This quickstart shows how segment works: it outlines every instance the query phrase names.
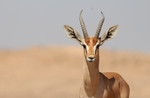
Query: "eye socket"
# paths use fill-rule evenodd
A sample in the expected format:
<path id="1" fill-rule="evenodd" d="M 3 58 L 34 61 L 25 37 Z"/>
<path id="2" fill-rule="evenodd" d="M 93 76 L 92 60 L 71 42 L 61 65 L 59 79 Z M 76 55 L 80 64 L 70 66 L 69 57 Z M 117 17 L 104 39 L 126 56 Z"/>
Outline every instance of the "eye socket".
<path id="1" fill-rule="evenodd" d="M 98 49 L 100 45 L 99 44 L 95 47 Z"/>
<path id="2" fill-rule="evenodd" d="M 82 45 L 84 49 L 86 49 L 86 45 L 82 44 L 84 45 Z"/>

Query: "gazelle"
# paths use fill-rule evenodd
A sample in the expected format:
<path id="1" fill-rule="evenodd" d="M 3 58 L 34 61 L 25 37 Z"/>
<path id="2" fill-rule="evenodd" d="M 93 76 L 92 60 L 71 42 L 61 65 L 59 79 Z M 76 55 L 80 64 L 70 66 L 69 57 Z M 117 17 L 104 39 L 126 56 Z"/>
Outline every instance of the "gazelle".
<path id="1" fill-rule="evenodd" d="M 67 25 L 64 25 L 64 28 L 68 37 L 75 40 L 79 42 L 82 47 L 83 45 L 85 59 L 86 63 L 84 64 L 86 64 L 84 68 L 83 82 L 80 91 L 79 98 L 129 98 L 129 93 L 130 91 L 129 86 L 126 82 L 118 73 L 110 72 L 104 72 L 106 73 L 99 72 L 99 46 L 101 46 L 105 41 L 113 38 L 116 34 L 118 29 L 118 25 L 113 26 L 108 29 L 100 38 L 99 36 L 100 32 L 105 18 L 104 19 L 104 15 L 101 11 L 102 17 L 102 18 L 98 26 L 95 36 L 88 36 L 88 34 L 83 20 L 81 14 L 82 14 L 82 10 L 81 10 L 79 18 L 81 26 L 83 32 L 84 38 L 73 28 Z"/>

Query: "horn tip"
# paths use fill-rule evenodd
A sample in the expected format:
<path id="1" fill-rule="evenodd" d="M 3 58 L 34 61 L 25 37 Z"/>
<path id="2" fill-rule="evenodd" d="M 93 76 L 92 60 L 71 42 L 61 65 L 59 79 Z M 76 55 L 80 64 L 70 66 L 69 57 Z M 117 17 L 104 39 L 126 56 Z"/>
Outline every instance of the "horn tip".
<path id="1" fill-rule="evenodd" d="M 83 9 L 81 9 L 80 14 L 83 12 Z"/>
<path id="2" fill-rule="evenodd" d="M 105 18 L 103 12 L 101 10 L 102 17 Z"/>
<path id="3" fill-rule="evenodd" d="M 101 10 L 101 14 L 104 16 L 103 12 Z"/>

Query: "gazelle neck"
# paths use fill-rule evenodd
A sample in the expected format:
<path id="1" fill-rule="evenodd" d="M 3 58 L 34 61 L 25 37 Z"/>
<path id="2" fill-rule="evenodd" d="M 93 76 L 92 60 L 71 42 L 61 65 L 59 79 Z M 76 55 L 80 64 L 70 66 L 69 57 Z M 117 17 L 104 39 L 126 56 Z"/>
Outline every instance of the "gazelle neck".
<path id="1" fill-rule="evenodd" d="M 83 76 L 84 79 L 84 83 L 83 81 L 84 85 L 84 88 L 86 92 L 87 95 L 92 97 L 96 91 L 100 80 L 99 67 L 99 50 L 97 50 L 97 55 L 96 53 L 95 60 L 92 62 L 88 62 L 86 59 L 86 57 L 85 57 L 86 63 L 84 71 L 84 78 Z"/>

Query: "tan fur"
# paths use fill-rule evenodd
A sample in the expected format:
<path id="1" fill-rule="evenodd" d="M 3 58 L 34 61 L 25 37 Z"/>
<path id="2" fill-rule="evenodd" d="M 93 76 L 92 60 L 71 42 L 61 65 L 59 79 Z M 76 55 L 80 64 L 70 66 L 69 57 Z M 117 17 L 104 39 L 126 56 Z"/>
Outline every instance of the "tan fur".
<path id="1" fill-rule="evenodd" d="M 68 36 L 68 37 L 77 41 L 84 47 L 85 64 L 83 79 L 83 84 L 82 82 L 79 98 L 129 98 L 129 93 L 130 91 L 129 86 L 123 78 L 118 74 L 113 72 L 109 72 L 105 73 L 99 72 L 99 50 L 98 46 L 102 45 L 105 41 L 113 38 L 116 34 L 118 29 L 118 25 L 113 26 L 108 29 L 101 37 L 95 36 L 97 37 L 89 37 L 85 29 L 84 23 L 82 20 L 82 25 L 84 32 L 85 37 L 83 39 L 78 33 L 76 30 L 69 26 L 65 25 L 64 26 L 66 33 Z M 101 23 L 100 26 L 102 25 Z M 99 33 L 98 31 L 97 33 Z"/>
<path id="2" fill-rule="evenodd" d="M 80 92 L 79 98 L 129 98 L 129 86 L 126 82 L 119 74 L 112 72 L 107 72 L 103 73 L 99 72 L 99 49 L 96 49 L 96 51 L 93 51 L 93 49 L 98 40 L 99 39 L 93 38 L 95 37 L 91 37 L 87 40 L 85 40 L 85 42 L 88 46 L 89 49 L 87 53 L 87 50 L 84 50 L 85 59 L 86 61 L 85 65 L 83 81 Z M 95 59 L 93 62 L 89 62 L 88 63 L 87 58 L 89 55 L 88 53 L 90 53 L 94 55 Z M 91 53 L 94 52 L 96 53 Z"/>

